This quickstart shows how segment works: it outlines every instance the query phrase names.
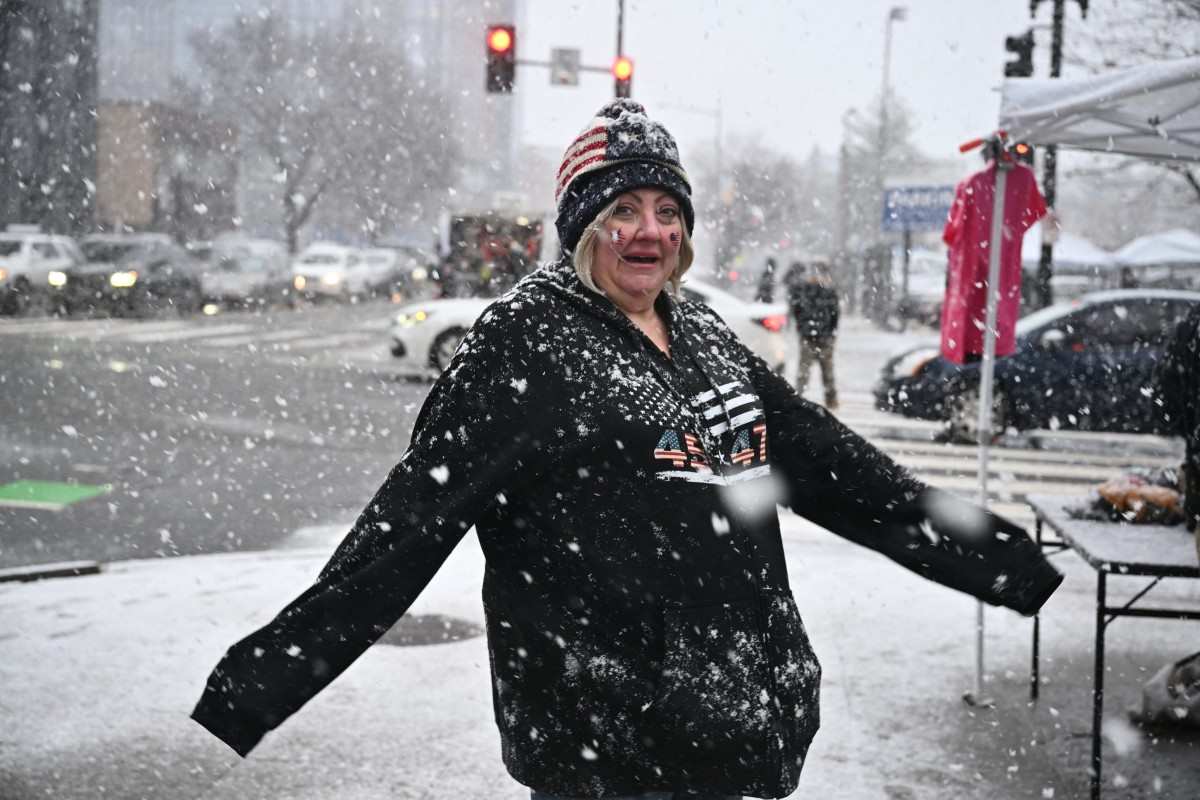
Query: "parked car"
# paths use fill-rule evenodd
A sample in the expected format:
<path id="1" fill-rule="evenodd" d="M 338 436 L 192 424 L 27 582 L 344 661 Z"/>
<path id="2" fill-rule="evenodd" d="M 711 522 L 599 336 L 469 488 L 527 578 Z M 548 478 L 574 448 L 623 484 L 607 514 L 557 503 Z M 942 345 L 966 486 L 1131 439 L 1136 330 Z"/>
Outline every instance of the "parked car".
<path id="1" fill-rule="evenodd" d="M 371 289 L 372 270 L 363 259 L 362 252 L 356 248 L 328 243 L 316 243 L 305 249 L 291 265 L 293 287 L 298 296 L 308 299 L 327 298 L 348 299 L 369 294 Z"/>
<path id="2" fill-rule="evenodd" d="M 415 370 L 430 368 L 439 371 L 445 369 L 458 345 L 477 318 L 495 300 L 491 298 L 430 299 L 400 307 L 389 330 L 390 349 L 393 355 Z M 750 349 L 778 371 L 782 371 L 794 339 L 786 330 L 788 320 L 786 307 L 781 304 L 748 303 L 700 280 L 688 279 L 681 288 L 682 298 L 704 302 L 713 308 Z"/>
<path id="3" fill-rule="evenodd" d="M 367 280 L 371 294 L 390 294 L 391 290 L 401 281 L 403 276 L 402 272 L 403 262 L 401 254 L 394 249 L 381 247 L 363 249 L 360 252 L 364 268 L 368 274 Z"/>
<path id="4" fill-rule="evenodd" d="M 161 247 L 168 248 L 176 245 L 175 240 L 167 234 L 150 232 L 138 232 L 136 233 L 94 233 L 83 236 L 80 241 L 80 247 L 88 261 L 114 263 L 121 260 L 133 248 Z"/>
<path id="5" fill-rule="evenodd" d="M 67 279 L 67 272 L 84 261 L 84 257 L 74 240 L 66 236 L 44 233 L 35 226 L 11 226 L 0 234 L 0 314 L 18 314 L 40 306 L 50 308 L 58 303 Z"/>
<path id="6" fill-rule="evenodd" d="M 290 297 L 292 285 L 292 276 L 286 246 L 273 240 L 249 238 L 237 235 L 220 236 L 211 245 L 202 270 L 202 286 L 205 303 L 213 303 L 233 307 L 260 306 Z"/>
<path id="7" fill-rule="evenodd" d="M 432 274 L 437 260 L 431 251 L 414 245 L 406 244 L 398 244 L 393 247 L 400 255 L 401 262 L 399 267 L 400 271 L 398 284 L 393 286 L 408 294 L 415 294 L 431 290 Z"/>
<path id="8" fill-rule="evenodd" d="M 1166 341 L 1177 323 L 1200 302 L 1200 293 L 1168 290 L 1118 290 L 1086 294 L 1074 302 L 1055 305 L 1038 311 L 1017 321 L 1015 353 L 996 359 L 992 430 L 1045 428 L 1150 433 L 1155 432 L 1153 373 Z M 906 349 L 886 361 L 874 392 L 876 408 L 906 416 L 935 420 L 961 419 L 968 425 L 976 425 L 979 402 L 980 363 L 957 365 L 941 357 L 937 342 Z"/>
<path id="9" fill-rule="evenodd" d="M 168 309 L 185 315 L 201 308 L 203 296 L 201 263 L 172 240 L 155 236 L 133 235 L 123 240 L 106 235 L 103 239 L 89 237 L 84 246 L 88 262 L 69 270 L 65 295 L 67 307 L 73 312 L 102 312 L 123 315 L 145 315 Z"/>
<path id="10" fill-rule="evenodd" d="M 204 303 L 214 303 L 230 307 L 243 307 L 262 306 L 284 297 L 289 287 L 289 271 L 272 265 L 270 260 L 244 252 L 222 253 L 218 252 L 204 265 L 201 280 Z"/>

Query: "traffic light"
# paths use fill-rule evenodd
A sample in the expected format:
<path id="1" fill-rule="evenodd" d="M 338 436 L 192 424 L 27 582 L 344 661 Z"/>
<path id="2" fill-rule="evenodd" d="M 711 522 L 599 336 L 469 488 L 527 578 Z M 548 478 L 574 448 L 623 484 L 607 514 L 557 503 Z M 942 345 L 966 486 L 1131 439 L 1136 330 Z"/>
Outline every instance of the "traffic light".
<path id="1" fill-rule="evenodd" d="M 614 96 L 618 98 L 627 98 L 631 97 L 631 84 L 633 72 L 633 61 L 627 57 L 622 55 L 617 57 L 613 64 L 612 70 L 615 81 L 615 87 Z"/>
<path id="2" fill-rule="evenodd" d="M 1035 42 L 1032 28 L 1020 36 L 1008 36 L 1005 40 L 1005 49 L 1016 56 L 1015 60 L 1007 61 L 1004 66 L 1004 77 L 1031 77 L 1034 71 L 1032 54 Z"/>
<path id="3" fill-rule="evenodd" d="M 492 25 L 487 27 L 485 40 L 487 69 L 486 76 L 486 90 L 490 93 L 511 93 L 514 84 L 516 60 L 515 29 L 514 25 Z"/>

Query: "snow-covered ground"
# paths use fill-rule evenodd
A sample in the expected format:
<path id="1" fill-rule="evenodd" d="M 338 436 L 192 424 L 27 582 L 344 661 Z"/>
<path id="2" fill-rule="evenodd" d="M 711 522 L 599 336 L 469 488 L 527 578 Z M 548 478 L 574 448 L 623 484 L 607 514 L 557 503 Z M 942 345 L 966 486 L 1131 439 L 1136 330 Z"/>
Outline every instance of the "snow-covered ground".
<path id="1" fill-rule="evenodd" d="M 0 797 L 359 798 L 526 797 L 502 769 L 491 709 L 486 643 L 482 638 L 414 647 L 375 646 L 329 689 L 273 734 L 244 763 L 187 717 L 208 672 L 228 645 L 261 624 L 313 579 L 345 525 L 300 531 L 290 544 L 304 549 L 119 563 L 97 576 L 0 586 Z M 1037 706 L 1026 701 L 1030 622 L 1006 611 L 989 610 L 987 632 L 988 690 L 998 709 L 969 709 L 959 698 L 972 684 L 974 601 L 919 579 L 875 555 L 786 514 L 783 534 L 793 587 L 824 669 L 822 725 L 795 797 L 866 798 L 1080 797 L 1085 793 L 1090 685 L 1093 585 L 1090 571 L 1074 558 L 1060 559 L 1069 579 L 1047 606 L 1043 618 L 1043 695 Z M 1123 756 L 1109 755 L 1105 772 L 1154 797 L 1195 798 L 1200 792 L 1200 742 L 1167 744 L 1123 728 Z M 1120 621 L 1110 635 L 1109 711 L 1118 722 L 1152 668 L 1189 649 L 1176 622 Z M 410 613 L 446 615 L 481 624 L 481 554 L 473 537 L 466 538 Z M 1197 605 L 1198 594 L 1176 591 L 1175 602 Z"/>
<path id="2" fill-rule="evenodd" d="M 374 648 L 313 702 L 275 732 L 244 762 L 187 717 L 223 649 L 267 620 L 313 579 L 351 520 L 296 531 L 280 551 L 112 563 L 99 575 L 0 587 L 0 799 L 36 798 L 364 798 L 527 798 L 503 770 L 492 716 L 486 643 L 481 636 L 447 644 Z M 782 526 L 793 588 L 824 671 L 821 727 L 795 797 L 907 800 L 921 798 L 1073 798 L 1087 796 L 1095 574 L 1071 554 L 1055 557 L 1069 579 L 1047 605 L 1042 620 L 1042 699 L 1035 705 L 1027 701 L 1031 622 L 1000 609 L 987 611 L 986 693 L 997 702 L 994 709 L 969 708 L 959 698 L 973 683 L 975 601 L 915 577 L 883 559 L 785 513 Z M 1139 703 L 1141 685 L 1158 667 L 1195 649 L 1194 623 L 1122 619 L 1108 630 L 1106 797 L 1197 798 L 1200 794 L 1200 737 L 1142 733 L 1123 723 L 1125 707 Z M 480 587 L 482 556 L 473 537 L 467 537 L 412 609 L 414 615 L 442 615 L 483 626 Z M 844 321 L 836 365 L 842 392 L 868 392 L 883 357 L 903 343 L 929 337 L 927 332 L 879 333 L 860 319 Z M 1200 608 L 1200 581 L 1178 581 L 1153 592 L 1159 605 Z M 1109 591 L 1127 598 L 1143 581 L 1112 577 Z"/>

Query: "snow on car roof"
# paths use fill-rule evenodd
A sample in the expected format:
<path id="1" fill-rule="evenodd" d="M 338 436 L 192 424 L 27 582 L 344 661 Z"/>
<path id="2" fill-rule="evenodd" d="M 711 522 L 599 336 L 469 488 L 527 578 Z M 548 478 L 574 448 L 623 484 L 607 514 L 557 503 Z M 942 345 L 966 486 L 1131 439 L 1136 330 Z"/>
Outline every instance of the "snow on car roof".
<path id="1" fill-rule="evenodd" d="M 1130 299 L 1174 299 L 1200 301 L 1200 292 L 1186 290 L 1145 288 L 1147 289 L 1118 289 L 1094 292 L 1083 295 L 1080 299 L 1081 303 L 1088 304 L 1113 300 Z"/>

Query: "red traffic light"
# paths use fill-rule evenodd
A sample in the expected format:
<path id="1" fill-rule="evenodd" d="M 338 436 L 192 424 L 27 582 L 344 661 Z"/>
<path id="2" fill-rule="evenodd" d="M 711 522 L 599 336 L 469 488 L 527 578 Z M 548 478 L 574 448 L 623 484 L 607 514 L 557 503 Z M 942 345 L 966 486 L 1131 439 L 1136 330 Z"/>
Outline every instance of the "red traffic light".
<path id="1" fill-rule="evenodd" d="M 488 29 L 486 40 L 488 47 L 492 52 L 499 54 L 508 52 L 513 47 L 513 30 L 511 26 L 493 26 Z"/>
<path id="2" fill-rule="evenodd" d="M 627 57 L 622 55 L 617 57 L 613 63 L 612 72 L 615 79 L 614 84 L 614 96 L 618 98 L 627 98 L 631 96 L 631 88 L 633 69 L 633 61 Z"/>
<path id="3" fill-rule="evenodd" d="M 487 25 L 485 39 L 486 74 L 485 87 L 488 93 L 511 93 L 515 80 L 516 54 L 515 26 L 508 24 Z"/>

